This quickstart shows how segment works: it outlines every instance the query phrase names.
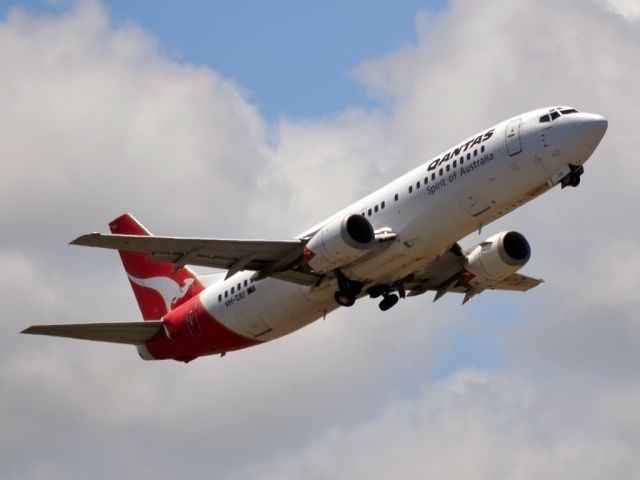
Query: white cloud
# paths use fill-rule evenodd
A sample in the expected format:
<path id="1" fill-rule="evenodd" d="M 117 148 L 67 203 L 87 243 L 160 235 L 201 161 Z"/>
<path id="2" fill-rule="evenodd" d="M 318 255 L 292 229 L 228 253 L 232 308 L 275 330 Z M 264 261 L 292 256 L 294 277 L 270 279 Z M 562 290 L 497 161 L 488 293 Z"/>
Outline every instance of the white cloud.
<path id="1" fill-rule="evenodd" d="M 603 4 L 612 11 L 620 15 L 626 19 L 630 21 L 637 21 L 640 17 L 640 1 L 636 0 L 603 0 Z"/>
<path id="2" fill-rule="evenodd" d="M 0 54 L 3 70 L 0 86 L 5 93 L 0 127 L 4 133 L 3 149 L 6 167 L 0 191 L 3 219 L 14 240 L 33 232 L 24 219 L 39 218 L 38 227 L 46 230 L 84 231 L 90 226 L 94 229 L 123 210 L 133 210 L 151 223 L 161 218 L 173 218 L 177 225 L 185 226 L 185 212 L 218 224 L 223 231 L 231 216 L 229 209 L 211 207 L 224 205 L 229 195 L 242 192 L 244 205 L 251 205 L 256 192 L 255 180 L 266 167 L 267 149 L 261 119 L 235 86 L 208 68 L 181 63 L 163 55 L 148 34 L 135 26 L 112 27 L 100 6 L 94 2 L 79 2 L 69 13 L 55 17 L 33 18 L 18 10 L 11 12 L 0 30 L 3 48 Z M 20 211 L 13 207 L 19 198 Z"/>
<path id="3" fill-rule="evenodd" d="M 621 420 L 619 411 L 626 412 L 638 402 L 638 390 L 621 397 L 602 391 L 595 400 L 580 401 L 563 397 L 568 393 L 573 395 L 578 392 L 541 389 L 511 374 L 472 370 L 457 373 L 441 383 L 431 385 L 419 396 L 394 405 L 375 418 L 352 429 L 333 429 L 309 446 L 293 454 L 284 455 L 265 469 L 259 467 L 246 470 L 246 478 L 351 478 L 467 478 L 488 479 L 497 478 L 532 479 L 539 478 L 596 479 L 611 476 L 622 479 L 635 478 L 640 470 L 640 463 L 632 443 L 627 442 L 628 424 Z M 638 441 L 638 431 L 634 430 L 634 441 Z"/>
<path id="4" fill-rule="evenodd" d="M 387 102 L 381 111 L 349 110 L 324 119 L 284 120 L 269 128 L 236 86 L 207 67 L 191 65 L 165 55 L 150 34 L 133 25 L 114 26 L 98 3 L 80 2 L 64 15 L 33 17 L 16 9 L 0 25 L 0 91 L 3 173 L 0 177 L 1 263 L 8 275 L 0 284 L 6 300 L 1 353 L 0 458 L 7 478 L 58 478 L 130 476 L 164 478 L 215 473 L 228 476 L 298 477 L 421 476 L 492 478 L 633 478 L 640 435 L 634 406 L 638 400 L 638 302 L 633 290 L 638 229 L 633 207 L 637 201 L 638 167 L 632 160 L 639 93 L 637 87 L 640 36 L 629 21 L 596 3 L 539 1 L 481 3 L 456 0 L 442 13 L 417 16 L 418 42 L 361 66 L 356 73 L 370 91 Z M 483 237 L 501 229 L 517 228 L 529 237 L 535 253 L 527 272 L 545 277 L 548 283 L 522 297 L 487 293 L 461 309 L 452 296 L 433 305 L 426 296 L 404 302 L 383 316 L 369 300 L 351 310 L 343 309 L 289 337 L 258 348 L 188 365 L 141 362 L 132 348 L 15 336 L 28 323 L 137 319 L 136 307 L 114 253 L 65 246 L 73 235 L 99 229 L 120 211 L 131 210 L 158 233 L 219 236 L 289 236 L 371 189 L 377 187 L 476 130 L 515 113 L 556 102 L 607 115 L 611 127 L 577 190 L 554 191 L 484 230 Z M 507 365 L 504 372 L 465 370 L 436 383 L 430 380 L 452 334 L 477 332 L 488 328 Z M 494 316 L 509 324 L 495 329 Z"/>

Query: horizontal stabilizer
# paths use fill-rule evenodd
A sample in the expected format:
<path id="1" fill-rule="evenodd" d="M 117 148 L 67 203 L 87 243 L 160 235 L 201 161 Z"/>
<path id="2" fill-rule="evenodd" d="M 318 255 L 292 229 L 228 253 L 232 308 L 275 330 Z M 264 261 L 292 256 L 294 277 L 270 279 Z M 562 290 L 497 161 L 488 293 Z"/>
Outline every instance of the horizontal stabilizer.
<path id="1" fill-rule="evenodd" d="M 71 324 L 45 325 L 40 325 L 32 326 L 22 331 L 23 334 L 29 334 L 44 335 L 98 341 L 136 345 L 143 344 L 152 338 L 163 329 L 163 322 L 159 320 L 157 321 L 111 323 Z"/>

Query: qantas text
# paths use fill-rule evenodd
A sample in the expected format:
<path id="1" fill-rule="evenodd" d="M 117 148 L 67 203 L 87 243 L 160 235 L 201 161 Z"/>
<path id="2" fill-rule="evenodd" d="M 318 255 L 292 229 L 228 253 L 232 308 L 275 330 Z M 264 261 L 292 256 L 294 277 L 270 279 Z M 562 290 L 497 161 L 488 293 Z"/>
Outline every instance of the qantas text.
<path id="1" fill-rule="evenodd" d="M 428 169 L 430 171 L 434 170 L 449 160 L 457 157 L 473 147 L 482 143 L 486 141 L 491 138 L 494 132 L 494 129 L 492 129 L 476 137 L 471 139 L 465 143 L 460 145 L 454 149 L 450 151 L 443 156 L 434 160 L 429 164 Z"/>

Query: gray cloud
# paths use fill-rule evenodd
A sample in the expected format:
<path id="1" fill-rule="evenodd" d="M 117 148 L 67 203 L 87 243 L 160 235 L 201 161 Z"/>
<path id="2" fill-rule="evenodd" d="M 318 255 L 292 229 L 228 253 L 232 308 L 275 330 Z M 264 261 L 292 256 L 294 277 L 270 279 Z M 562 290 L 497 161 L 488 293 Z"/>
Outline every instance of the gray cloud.
<path id="1" fill-rule="evenodd" d="M 211 473 L 233 477 L 289 478 L 438 476 L 486 478 L 632 478 L 637 475 L 640 430 L 635 406 L 640 399 L 637 375 L 640 337 L 634 279 L 640 259 L 635 218 L 639 172 L 631 156 L 635 138 L 639 42 L 637 23 L 625 2 L 495 2 L 488 4 L 457 0 L 442 13 L 416 16 L 417 43 L 357 67 L 356 74 L 385 105 L 378 111 L 351 109 L 323 119 L 287 120 L 267 127 L 238 87 L 206 67 L 191 65 L 166 55 L 149 34 L 133 25 L 113 26 L 98 3 L 78 3 L 66 15 L 34 17 L 16 10 L 0 23 L 0 89 L 3 171 L 0 182 L 4 316 L 0 354 L 1 408 L 0 462 L 7 478 L 62 478 L 131 476 L 161 478 Z M 557 102 L 607 115 L 611 127 L 577 190 L 554 191 L 466 240 L 467 245 L 501 229 L 517 228 L 529 237 L 535 252 L 526 272 L 547 278 L 547 283 L 527 295 L 485 294 L 461 309 L 453 296 L 434 304 L 424 297 L 399 304 L 389 316 L 379 313 L 373 301 L 340 311 L 282 340 L 223 358 L 201 359 L 189 365 L 141 362 L 130 348 L 15 335 L 28 323 L 133 320 L 139 315 L 115 254 L 65 246 L 75 234 L 104 229 L 109 218 L 129 209 L 153 230 L 163 234 L 281 237 L 291 235 L 435 154 L 474 131 L 517 112 Z M 488 371 L 468 368 L 434 382 L 434 370 L 447 356 L 448 337 L 479 334 L 487 329 L 506 365 Z"/>

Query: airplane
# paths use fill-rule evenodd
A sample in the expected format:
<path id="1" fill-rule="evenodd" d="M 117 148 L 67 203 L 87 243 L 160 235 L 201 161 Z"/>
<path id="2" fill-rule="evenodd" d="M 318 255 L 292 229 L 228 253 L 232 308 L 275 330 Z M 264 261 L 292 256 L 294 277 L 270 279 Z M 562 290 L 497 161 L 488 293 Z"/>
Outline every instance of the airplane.
<path id="1" fill-rule="evenodd" d="M 362 297 L 378 298 L 381 311 L 388 311 L 401 299 L 435 291 L 434 302 L 449 292 L 462 293 L 464 303 L 485 290 L 528 291 L 543 281 L 517 273 L 530 259 L 531 247 L 521 232 L 502 231 L 465 250 L 458 241 L 554 187 L 578 187 L 585 164 L 605 134 L 609 122 L 601 115 L 580 112 L 571 107 L 546 107 L 515 116 L 475 134 L 298 235 L 288 240 L 238 240 L 153 236 L 132 216 L 125 213 L 109 223 L 111 234 L 92 233 L 78 237 L 70 244 L 118 250 L 144 320 L 140 322 L 45 325 L 30 326 L 21 333 L 55 336 L 135 345 L 144 360 L 171 359 L 187 363 L 201 356 L 226 353 L 274 340 L 301 328 L 342 306 L 349 307 Z M 226 269 L 219 279 L 208 286 L 188 265 Z"/>

